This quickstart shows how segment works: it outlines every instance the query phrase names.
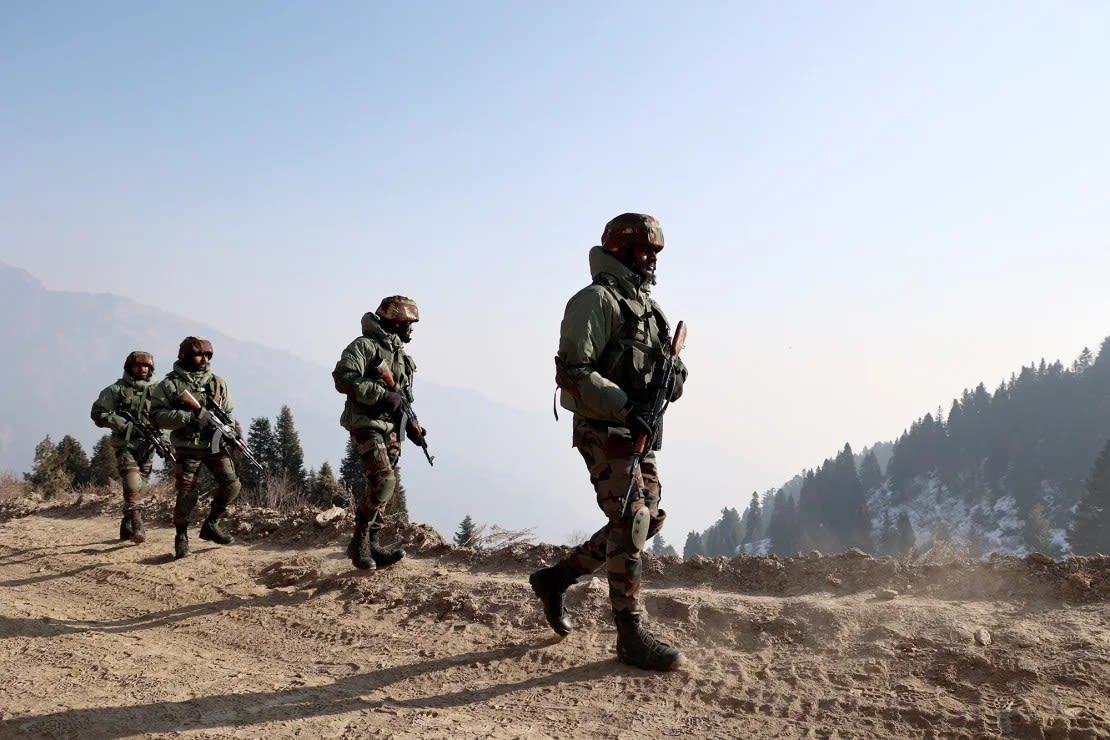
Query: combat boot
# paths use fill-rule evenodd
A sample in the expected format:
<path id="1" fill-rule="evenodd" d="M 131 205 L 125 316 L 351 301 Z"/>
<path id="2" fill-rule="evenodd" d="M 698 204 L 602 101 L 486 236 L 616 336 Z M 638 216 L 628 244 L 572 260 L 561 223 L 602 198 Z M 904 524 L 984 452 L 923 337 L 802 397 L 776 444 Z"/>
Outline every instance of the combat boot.
<path id="1" fill-rule="evenodd" d="M 130 541 L 136 544 L 144 543 L 145 539 L 145 529 L 141 511 L 137 509 L 133 509 L 129 514 L 129 520 L 131 532 L 130 537 Z"/>
<path id="2" fill-rule="evenodd" d="M 202 524 L 199 535 L 201 539 L 223 545 L 233 544 L 234 538 L 219 527 L 219 519 L 217 516 L 209 515 Z"/>
<path id="3" fill-rule="evenodd" d="M 551 628 L 560 636 L 566 636 L 574 629 L 564 603 L 564 595 L 569 586 L 577 580 L 567 561 L 560 561 L 556 565 L 534 571 L 529 578 L 532 589 L 542 603 L 546 620 Z"/>
<path id="4" fill-rule="evenodd" d="M 621 662 L 644 669 L 665 671 L 679 668 L 685 659 L 682 653 L 675 648 L 653 637 L 640 621 L 640 615 L 626 610 L 613 612 L 618 632 L 617 655 Z"/>
<path id="5" fill-rule="evenodd" d="M 121 520 L 119 532 L 119 538 L 120 542 L 129 540 L 133 534 L 132 525 L 129 513 L 124 513 Z"/>
<path id="6" fill-rule="evenodd" d="M 187 533 L 187 525 L 177 525 L 174 543 L 174 559 L 180 559 L 185 557 L 190 553 L 189 540 Z"/>
<path id="7" fill-rule="evenodd" d="M 380 529 L 372 529 L 369 534 L 369 542 L 373 559 L 377 568 L 382 568 L 389 567 L 405 557 L 406 554 L 403 548 L 396 548 L 388 549 L 381 547 L 379 543 Z"/>
<path id="8" fill-rule="evenodd" d="M 376 566 L 369 539 L 369 524 L 364 520 L 356 520 L 356 525 L 352 539 L 347 548 L 346 552 L 354 567 L 364 570 L 374 570 Z"/>

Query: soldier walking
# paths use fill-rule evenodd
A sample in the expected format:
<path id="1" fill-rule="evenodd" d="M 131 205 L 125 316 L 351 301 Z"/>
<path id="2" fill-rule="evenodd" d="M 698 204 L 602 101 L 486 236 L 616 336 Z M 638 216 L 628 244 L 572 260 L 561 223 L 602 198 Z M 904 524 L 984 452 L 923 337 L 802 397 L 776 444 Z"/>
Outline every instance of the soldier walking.
<path id="1" fill-rule="evenodd" d="M 611 220 L 604 229 L 600 245 L 592 248 L 588 256 L 593 283 L 576 293 L 567 304 L 561 326 L 556 372 L 562 406 L 573 413 L 573 444 L 587 465 L 598 503 L 608 522 L 554 565 L 531 573 L 530 584 L 542 603 L 546 620 L 558 635 L 567 635 L 573 627 L 564 605 L 564 592 L 578 577 L 606 567 L 609 594 L 618 633 L 617 654 L 620 661 L 646 669 L 669 670 L 678 667 L 683 655 L 675 648 L 653 637 L 643 624 L 639 597 L 643 542 L 661 529 L 666 513 L 660 508 L 661 488 L 655 458 L 662 437 L 649 411 L 659 386 L 660 365 L 671 349 L 670 327 L 660 307 L 649 295 L 655 280 L 657 256 L 665 244 L 658 220 L 646 214 L 626 213 Z M 621 502 L 630 488 L 634 441 L 638 434 L 654 440 L 654 449 L 644 450 L 627 507 Z M 680 398 L 687 370 L 678 358 L 668 400 Z M 646 524 L 646 534 L 633 535 L 633 520 Z M 636 513 L 645 508 L 648 516 Z"/>
<path id="2" fill-rule="evenodd" d="M 335 389 L 347 397 L 339 423 L 349 432 L 364 469 L 368 485 L 357 504 L 355 532 L 346 551 L 354 567 L 365 570 L 388 567 L 405 556 L 404 549 L 384 549 L 379 542 L 384 510 L 400 486 L 399 460 L 403 433 L 416 444 L 422 444 L 427 431 L 403 414 L 404 393 L 410 393 L 416 366 L 415 361 L 405 352 L 405 346 L 412 338 L 413 326 L 419 319 L 418 307 L 414 301 L 404 296 L 394 295 L 383 299 L 376 311 L 366 313 L 361 319 L 362 333 L 345 348 L 332 373 Z"/>
<path id="3" fill-rule="evenodd" d="M 152 393 L 156 384 L 154 357 L 149 352 L 135 350 L 128 354 L 124 363 L 122 377 L 102 390 L 91 408 L 91 417 L 96 426 L 111 430 L 110 444 L 114 454 L 121 481 L 124 502 L 119 534 L 120 541 L 129 540 L 137 544 L 145 541 L 145 530 L 140 505 L 147 491 L 155 453 L 154 443 L 141 434 L 138 425 L 149 423 Z"/>
<path id="4" fill-rule="evenodd" d="M 210 362 L 213 356 L 213 348 L 209 339 L 189 335 L 179 344 L 178 359 L 169 375 L 158 384 L 153 393 L 153 418 L 160 427 L 171 430 L 171 439 L 178 460 L 175 470 L 176 501 L 173 516 L 176 533 L 174 543 L 174 558 L 179 559 L 189 555 L 188 523 L 199 497 L 194 489 L 195 478 L 202 464 L 208 468 L 217 484 L 209 512 L 200 529 L 199 538 L 222 545 L 233 544 L 234 538 L 222 529 L 219 523 L 239 495 L 241 485 L 227 446 L 220 444 L 213 450 L 213 438 L 217 431 L 212 407 L 220 409 L 230 418 L 234 405 L 226 381 L 212 372 Z M 199 403 L 199 408 L 193 409 L 182 397 L 186 391 Z"/>

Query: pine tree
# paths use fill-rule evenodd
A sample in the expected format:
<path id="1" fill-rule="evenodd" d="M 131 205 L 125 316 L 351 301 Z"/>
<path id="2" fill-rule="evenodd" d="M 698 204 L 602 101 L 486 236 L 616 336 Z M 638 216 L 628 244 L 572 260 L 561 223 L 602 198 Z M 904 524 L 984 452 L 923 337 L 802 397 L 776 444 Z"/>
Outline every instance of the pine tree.
<path id="1" fill-rule="evenodd" d="M 277 442 L 269 419 L 264 417 L 253 417 L 247 435 L 247 444 L 260 462 L 263 468 L 260 472 L 250 464 L 238 468 L 243 487 L 255 493 L 256 502 L 261 503 L 260 496 L 266 480 L 270 477 L 280 475 L 281 468 Z"/>
<path id="2" fill-rule="evenodd" d="M 870 494 L 879 488 L 882 483 L 882 473 L 876 456 L 873 449 L 867 452 L 861 461 L 859 471 L 859 479 L 865 493 Z"/>
<path id="3" fill-rule="evenodd" d="M 94 445 L 92 457 L 90 461 L 90 481 L 93 485 L 102 486 L 109 485 L 114 481 L 119 480 L 119 476 L 114 452 L 110 443 L 111 435 L 105 433 Z"/>
<path id="4" fill-rule="evenodd" d="M 839 454 L 827 474 L 828 491 L 823 509 L 826 521 L 838 542 L 838 548 L 846 549 L 856 547 L 869 552 L 874 548 L 870 531 L 871 525 L 866 496 L 855 466 L 855 458 L 848 443 Z"/>
<path id="5" fill-rule="evenodd" d="M 295 428 L 292 414 L 290 408 L 286 405 L 282 405 L 275 427 L 280 470 L 289 485 L 303 488 L 305 481 L 304 456 L 298 433 Z"/>
<path id="6" fill-rule="evenodd" d="M 318 505 L 322 507 L 330 507 L 334 505 L 345 505 L 342 486 L 336 479 L 329 463 L 325 461 L 321 466 L 320 470 L 316 477 L 315 498 Z"/>
<path id="7" fill-rule="evenodd" d="M 314 505 L 318 505 L 319 487 L 319 480 L 318 475 L 315 469 L 310 467 L 305 476 L 303 491 L 303 496 L 308 503 Z"/>
<path id="8" fill-rule="evenodd" d="M 1110 442 L 1107 442 L 1096 460 L 1086 483 L 1085 492 L 1078 502 L 1073 520 L 1069 529 L 1069 540 L 1072 550 L 1078 554 L 1110 553 Z"/>
<path id="9" fill-rule="evenodd" d="M 394 494 L 388 502 L 385 508 L 385 514 L 397 517 L 403 522 L 409 522 L 409 514 L 407 506 L 407 495 L 403 484 L 400 479 L 400 470 L 399 465 L 394 467 L 398 480 Z"/>
<path id="10" fill-rule="evenodd" d="M 674 547 L 667 543 L 664 539 L 661 533 L 657 533 L 652 540 L 651 552 L 657 557 L 679 557 Z"/>
<path id="11" fill-rule="evenodd" d="M 742 544 L 747 544 L 756 542 L 763 537 L 763 530 L 762 513 L 758 493 L 753 491 L 748 509 L 745 513 L 746 525 Z"/>
<path id="12" fill-rule="evenodd" d="M 69 486 L 78 486 L 87 485 L 91 479 L 90 462 L 88 457 L 79 441 L 71 435 L 65 435 L 57 446 L 57 454 L 70 480 Z"/>
<path id="13" fill-rule="evenodd" d="M 1034 505 L 1027 515 L 1024 530 L 1025 543 L 1031 552 L 1038 552 L 1050 555 L 1056 555 L 1056 548 L 1052 541 L 1052 527 L 1040 503 Z"/>
<path id="14" fill-rule="evenodd" d="M 907 512 L 903 511 L 898 516 L 896 522 L 896 530 L 897 534 L 895 546 L 895 553 L 900 554 L 907 552 L 916 546 L 916 537 Z"/>
<path id="15" fill-rule="evenodd" d="M 684 547 L 682 556 L 684 560 L 688 560 L 696 556 L 705 557 L 706 552 L 702 536 L 698 532 L 692 531 L 688 533 Z"/>
<path id="16" fill-rule="evenodd" d="M 464 547 L 472 546 L 476 534 L 477 528 L 469 514 L 467 514 L 459 525 L 459 528 L 454 535 L 453 540 L 456 545 Z"/>
<path id="17" fill-rule="evenodd" d="M 774 496 L 771 516 L 767 526 L 767 535 L 770 539 L 770 552 L 783 556 L 789 556 L 800 550 L 800 527 L 796 505 L 785 489 L 780 489 Z"/>
<path id="18" fill-rule="evenodd" d="M 66 469 L 64 461 L 59 454 L 56 446 L 48 435 L 35 446 L 33 467 L 31 473 L 24 473 L 24 479 L 29 487 L 40 492 L 47 498 L 52 497 L 69 487 L 72 481 L 70 474 Z"/>
<path id="19" fill-rule="evenodd" d="M 726 507 L 721 510 L 722 515 L 716 526 L 717 533 L 716 544 L 714 555 L 722 555 L 729 558 L 736 557 L 742 538 L 740 513 L 734 508 Z"/>
<path id="20" fill-rule="evenodd" d="M 339 472 L 339 481 L 347 491 L 350 498 L 357 501 L 363 496 L 368 485 L 363 466 L 356 449 L 353 441 L 348 439 L 344 456 L 341 462 Z"/>
<path id="21" fill-rule="evenodd" d="M 1073 372 L 1081 374 L 1087 371 L 1093 365 L 1093 355 L 1091 351 L 1088 347 L 1084 347 L 1078 357 L 1073 364 L 1072 368 Z"/>
<path id="22" fill-rule="evenodd" d="M 876 544 L 877 552 L 884 555 L 893 555 L 897 554 L 898 542 L 898 533 L 888 511 L 884 511 L 882 517 L 882 521 Z"/>

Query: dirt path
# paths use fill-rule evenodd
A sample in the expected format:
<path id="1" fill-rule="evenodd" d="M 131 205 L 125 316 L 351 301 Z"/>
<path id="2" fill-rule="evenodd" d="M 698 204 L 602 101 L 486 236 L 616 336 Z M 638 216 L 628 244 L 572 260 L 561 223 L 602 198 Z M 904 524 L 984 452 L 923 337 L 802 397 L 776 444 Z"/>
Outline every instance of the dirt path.
<path id="1" fill-rule="evenodd" d="M 464 551 L 416 554 L 389 571 L 362 575 L 341 555 L 346 531 L 276 543 L 272 538 L 220 548 L 194 539 L 194 556 L 172 561 L 172 528 L 155 525 L 145 545 L 120 544 L 113 539 L 116 518 L 58 507 L 0 523 L 0 731 L 0 738 L 100 738 L 147 735 L 186 737 L 628 737 L 1110 737 L 1110 606 L 1104 598 L 1066 600 L 1056 582 L 1023 576 L 1007 586 L 983 584 L 982 597 L 952 598 L 927 587 L 886 600 L 870 582 L 846 589 L 863 566 L 827 558 L 775 595 L 744 593 L 735 574 L 708 563 L 649 576 L 646 587 L 650 623 L 658 634 L 686 649 L 693 665 L 671 675 L 646 673 L 616 663 L 601 581 L 576 584 L 569 597 L 579 628 L 559 643 L 542 622 L 525 578 L 534 563 Z"/>

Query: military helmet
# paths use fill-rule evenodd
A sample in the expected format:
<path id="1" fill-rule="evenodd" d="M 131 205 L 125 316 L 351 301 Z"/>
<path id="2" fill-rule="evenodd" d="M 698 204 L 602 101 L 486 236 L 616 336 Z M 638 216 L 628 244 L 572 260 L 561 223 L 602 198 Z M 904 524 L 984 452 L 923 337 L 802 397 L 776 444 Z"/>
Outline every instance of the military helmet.
<path id="1" fill-rule="evenodd" d="M 419 313 L 417 305 L 412 299 L 399 295 L 384 297 L 375 312 L 380 318 L 392 321 L 403 321 L 414 322 L 419 321 Z"/>
<path id="2" fill-rule="evenodd" d="M 665 242 L 659 221 L 648 214 L 624 213 L 612 219 L 606 224 L 601 240 L 601 245 L 605 251 L 621 256 L 625 255 L 631 247 L 645 243 L 657 247 L 656 251 L 662 250 Z"/>
<path id="3" fill-rule="evenodd" d="M 179 345 L 178 359 L 183 360 L 189 357 L 200 354 L 206 354 L 210 359 L 213 355 L 213 350 L 212 343 L 206 338 L 194 336 L 187 336 Z"/>
<path id="4" fill-rule="evenodd" d="M 140 364 L 148 364 L 152 375 L 155 369 L 154 358 L 152 354 L 145 351 L 136 350 L 129 353 L 125 361 L 123 368 L 126 373 L 131 373 L 130 369 L 133 365 Z"/>

